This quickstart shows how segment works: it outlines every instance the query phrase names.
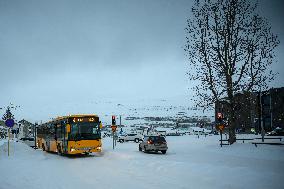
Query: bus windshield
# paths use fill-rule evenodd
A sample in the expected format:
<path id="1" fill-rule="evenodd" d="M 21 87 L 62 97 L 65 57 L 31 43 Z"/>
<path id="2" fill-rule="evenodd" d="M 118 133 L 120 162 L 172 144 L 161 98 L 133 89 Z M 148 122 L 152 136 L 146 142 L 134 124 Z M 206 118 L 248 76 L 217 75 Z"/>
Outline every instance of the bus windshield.
<path id="1" fill-rule="evenodd" d="M 69 140 L 91 140 L 100 139 L 101 137 L 99 125 L 99 123 L 91 122 L 79 122 L 75 123 L 72 123 L 71 126 L 71 131 L 69 136 Z"/>

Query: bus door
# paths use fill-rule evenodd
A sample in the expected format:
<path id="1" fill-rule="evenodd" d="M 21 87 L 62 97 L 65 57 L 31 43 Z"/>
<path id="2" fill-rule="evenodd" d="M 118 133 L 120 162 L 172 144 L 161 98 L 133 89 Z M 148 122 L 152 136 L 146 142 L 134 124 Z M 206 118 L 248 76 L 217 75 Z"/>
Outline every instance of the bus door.
<path id="1" fill-rule="evenodd" d="M 66 132 L 67 134 L 66 129 L 66 125 L 63 121 L 62 123 L 62 127 L 63 135 L 63 148 L 64 152 L 68 152 L 68 142 L 67 144 L 68 138 L 66 136 Z"/>

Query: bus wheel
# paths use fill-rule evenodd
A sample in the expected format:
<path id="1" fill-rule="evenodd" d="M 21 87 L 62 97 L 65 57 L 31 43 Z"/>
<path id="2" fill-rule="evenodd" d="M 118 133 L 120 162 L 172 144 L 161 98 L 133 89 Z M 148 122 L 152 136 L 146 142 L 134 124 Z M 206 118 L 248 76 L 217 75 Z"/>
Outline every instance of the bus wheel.
<path id="1" fill-rule="evenodd" d="M 62 155 L 62 151 L 60 145 L 57 146 L 57 151 L 58 155 Z"/>
<path id="2" fill-rule="evenodd" d="M 42 150 L 45 151 L 45 147 L 43 143 L 42 146 Z"/>

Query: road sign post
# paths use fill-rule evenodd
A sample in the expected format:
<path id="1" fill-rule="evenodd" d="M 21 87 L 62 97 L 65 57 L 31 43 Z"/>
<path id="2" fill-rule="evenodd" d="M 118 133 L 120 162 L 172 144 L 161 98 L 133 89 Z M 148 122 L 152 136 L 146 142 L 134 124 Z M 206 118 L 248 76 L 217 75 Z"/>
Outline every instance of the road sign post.
<path id="1" fill-rule="evenodd" d="M 10 143 L 9 145 L 10 137 L 10 130 L 14 125 L 15 124 L 13 119 L 8 119 L 5 121 L 5 125 L 9 128 L 8 131 L 8 157 L 10 155 L 9 150 L 10 152 Z"/>
<path id="2" fill-rule="evenodd" d="M 222 148 L 223 144 L 222 142 L 223 142 L 222 138 L 223 130 L 225 129 L 225 125 L 221 123 L 220 122 L 217 126 L 216 124 L 216 129 L 220 131 L 221 140 L 220 141 L 220 145 Z"/>
<path id="3" fill-rule="evenodd" d="M 114 149 L 114 132 L 112 132 L 113 142 L 113 151 Z"/>
<path id="4" fill-rule="evenodd" d="M 8 157 L 9 155 L 9 148 L 10 150 L 9 146 L 10 134 L 10 127 L 8 130 Z"/>

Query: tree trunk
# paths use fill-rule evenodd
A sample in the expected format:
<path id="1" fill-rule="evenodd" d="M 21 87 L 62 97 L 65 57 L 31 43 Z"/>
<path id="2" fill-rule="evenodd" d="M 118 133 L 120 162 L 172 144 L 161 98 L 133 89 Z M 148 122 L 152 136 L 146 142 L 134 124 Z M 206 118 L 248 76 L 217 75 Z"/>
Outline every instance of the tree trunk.
<path id="1" fill-rule="evenodd" d="M 231 105 L 229 108 L 229 118 L 228 122 L 229 132 L 229 143 L 232 144 L 235 142 L 236 142 L 236 135 L 235 131 L 236 127 L 236 118 L 234 109 L 234 105 Z"/>
<path id="2" fill-rule="evenodd" d="M 232 122 L 231 123 L 231 124 L 229 128 L 229 143 L 232 144 L 235 142 L 236 142 L 236 138 L 235 129 L 236 128 L 235 125 L 234 121 Z"/>

